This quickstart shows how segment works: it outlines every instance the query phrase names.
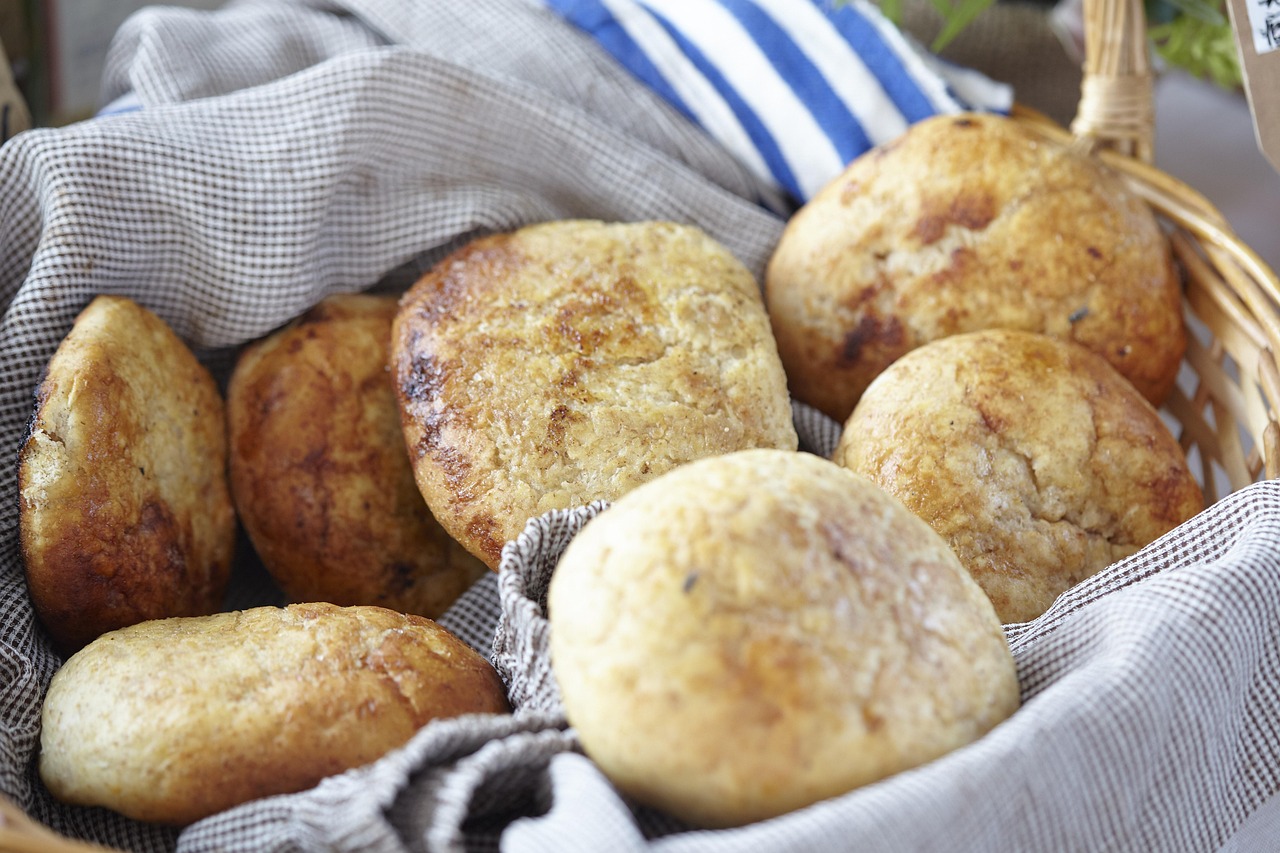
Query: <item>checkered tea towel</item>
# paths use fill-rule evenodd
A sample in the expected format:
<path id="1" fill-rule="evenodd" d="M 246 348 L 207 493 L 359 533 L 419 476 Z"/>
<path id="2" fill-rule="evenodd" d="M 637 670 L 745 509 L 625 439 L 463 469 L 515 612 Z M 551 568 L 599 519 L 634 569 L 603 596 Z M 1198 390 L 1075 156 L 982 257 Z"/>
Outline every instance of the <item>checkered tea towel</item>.
<path id="1" fill-rule="evenodd" d="M 1147 548 L 1077 586 L 1035 622 L 1006 626 L 1022 689 L 1023 707 L 984 738 L 931 763 L 772 820 L 734 829 L 700 830 L 623 798 L 583 753 L 565 721 L 547 647 L 546 590 L 559 555 L 580 527 L 608 508 L 601 503 L 536 518 L 504 552 L 498 583 L 481 581 L 459 605 L 472 621 L 486 611 L 497 615 L 494 660 L 518 710 L 511 718 L 433 724 L 402 750 L 373 765 L 327 780 L 311 791 L 236 808 L 191 827 L 180 839 L 182 850 L 335 850 L 501 850 L 519 853 L 652 850 L 673 853 L 856 850 L 887 853 L 971 851 L 1264 851 L 1274 849 L 1280 818 L 1280 745 L 1276 737 L 1280 666 L 1280 481 L 1267 481 L 1237 492 Z"/>
<path id="2" fill-rule="evenodd" d="M 159 313 L 223 379 L 234 352 L 332 293 L 401 286 L 470 235 L 552 218 L 672 219 L 701 226 L 760 274 L 783 224 L 763 206 L 786 201 L 780 186 L 621 64 L 599 39 L 544 5 L 516 0 L 425 3 L 406 0 L 260 0 L 205 13 L 155 7 L 130 19 L 115 42 L 103 92 L 113 114 L 61 129 L 29 130 L 0 149 L 0 435 L 16 451 L 42 369 L 82 306 L 96 293 L 124 293 Z M 382 760 L 327 780 L 310 791 L 253 802 L 179 830 L 136 823 L 106 811 L 53 802 L 34 773 L 42 695 L 58 665 L 26 598 L 16 527 L 16 481 L 0 477 L 0 792 L 59 832 L 122 850 L 629 850 L 1171 850 L 1244 849 L 1276 823 L 1280 606 L 1280 486 L 1266 482 L 1231 496 L 1145 550 L 1067 593 L 1041 620 L 1007 627 L 1027 701 L 1014 717 L 980 742 L 924 767 L 772 821 L 728 831 L 698 832 L 624 801 L 582 754 L 564 721 L 546 654 L 541 595 L 560 548 L 598 505 L 538 518 L 504 556 L 503 573 L 478 583 L 442 620 L 469 642 L 492 653 L 518 707 L 515 715 L 436 722 Z M 229 607 L 278 601 L 249 552 L 242 554 Z M 828 450 L 837 426 L 800 406 L 796 422 L 814 453 Z"/>

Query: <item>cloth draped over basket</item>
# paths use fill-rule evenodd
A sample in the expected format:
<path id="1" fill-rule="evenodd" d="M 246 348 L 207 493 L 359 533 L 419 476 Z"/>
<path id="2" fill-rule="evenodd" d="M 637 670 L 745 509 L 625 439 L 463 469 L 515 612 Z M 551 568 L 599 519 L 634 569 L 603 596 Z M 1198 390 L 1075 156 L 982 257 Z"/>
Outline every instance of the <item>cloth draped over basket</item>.
<path id="1" fill-rule="evenodd" d="M 589 6 L 666 35 L 696 68 L 697 38 L 675 38 L 677 3 L 394 2 L 390 0 L 236 2 L 215 13 L 153 8 L 130 19 L 113 45 L 105 86 L 106 116 L 66 128 L 23 133 L 0 150 L 0 432 L 18 448 L 41 371 L 83 304 L 100 292 L 127 294 L 159 313 L 223 379 L 235 351 L 332 293 L 401 286 L 472 234 L 553 218 L 673 219 L 699 225 L 760 274 L 783 225 L 778 215 L 818 181 L 791 161 L 743 155 L 742 130 L 790 131 L 790 124 L 711 107 L 726 123 L 706 122 L 686 96 L 672 102 L 621 64 L 604 36 L 577 27 Z M 474 646 L 493 653 L 518 709 L 512 717 L 439 721 L 383 759 L 298 794 L 252 802 L 178 831 L 53 802 L 34 776 L 41 698 L 57 664 L 26 599 L 18 542 L 16 481 L 9 478 L 0 505 L 0 792 L 56 831 L 123 850 L 464 850 L 760 850 L 1209 850 L 1243 839 L 1280 813 L 1280 745 L 1274 736 L 1280 715 L 1280 484 L 1265 482 L 1239 490 L 1150 547 L 1076 587 L 1035 623 L 1007 626 L 1026 701 L 1019 713 L 979 742 L 923 767 L 775 820 L 734 830 L 696 831 L 622 800 L 581 752 L 564 721 L 547 655 L 542 596 L 557 553 L 599 505 L 538 518 L 504 555 L 503 572 L 478 583 L 442 621 Z M 829 452 L 839 427 L 799 405 L 796 423 L 810 452 Z M 251 566 L 241 568 L 228 607 L 278 602 Z M 950 96 L 984 90 L 994 101 L 938 103 L 933 111 L 1000 106 L 1000 85 L 939 84 Z M 868 142 L 886 131 L 874 120 L 865 125 Z M 894 42 L 899 60 L 916 49 Z"/>

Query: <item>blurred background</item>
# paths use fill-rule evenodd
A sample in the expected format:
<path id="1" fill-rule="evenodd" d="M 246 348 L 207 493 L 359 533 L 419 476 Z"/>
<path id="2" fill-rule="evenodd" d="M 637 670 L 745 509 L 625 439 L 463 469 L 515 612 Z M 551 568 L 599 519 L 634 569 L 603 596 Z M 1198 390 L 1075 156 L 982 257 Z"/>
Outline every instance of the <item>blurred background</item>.
<path id="1" fill-rule="evenodd" d="M 1179 70 L 1167 70 L 1156 83 L 1156 165 L 1200 191 L 1223 212 L 1236 231 L 1273 269 L 1280 269 L 1280 176 L 1258 150 L 1247 104 L 1240 91 Z M 0 65 L 0 86 L 8 75 L 24 99 L 36 126 L 56 126 L 91 117 L 98 107 L 100 77 L 111 37 L 127 16 L 148 3 L 143 0 L 0 0 L 0 41 L 9 68 Z M 1067 125 L 1073 117 L 1080 87 L 1080 60 L 1052 22 L 1053 0 L 998 0 L 940 52 L 945 59 L 981 70 L 1014 86 L 1016 98 Z M 930 0 L 906 0 L 901 7 L 901 27 L 927 45 L 935 38 L 942 23 Z M 166 4 L 202 9 L 217 9 L 225 0 L 171 0 Z M 422 0 L 426 2 L 462 2 L 466 0 Z"/>
<path id="2" fill-rule="evenodd" d="M 8 56 L 15 81 L 26 100 L 36 125 L 59 125 L 91 116 L 98 106 L 99 84 L 108 45 L 117 28 L 131 14 L 146 5 L 159 5 L 138 0 L 0 0 L 0 42 Z M 226 0 L 167 0 L 163 5 L 210 9 L 220 7 Z"/>

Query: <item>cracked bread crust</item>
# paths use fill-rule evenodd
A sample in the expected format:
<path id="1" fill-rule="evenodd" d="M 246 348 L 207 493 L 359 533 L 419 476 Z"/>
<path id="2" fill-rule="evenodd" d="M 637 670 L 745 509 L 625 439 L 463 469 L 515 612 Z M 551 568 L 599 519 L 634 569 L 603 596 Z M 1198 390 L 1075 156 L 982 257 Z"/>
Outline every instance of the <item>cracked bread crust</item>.
<path id="1" fill-rule="evenodd" d="M 1203 498 L 1182 451 L 1154 408 L 1103 360 L 1079 346 L 1032 333 L 993 330 L 939 339 L 903 357 L 873 382 L 845 426 L 832 460 L 874 480 L 929 523 L 949 544 L 990 597 L 1003 623 L 1027 621 L 1039 615 L 1065 590 L 1113 562 L 1131 554 L 1203 509 Z"/>
<path id="2" fill-rule="evenodd" d="M 599 499 L 613 499 L 677 465 L 697 458 L 758 446 L 794 449 L 797 445 L 785 381 L 757 283 L 747 269 L 723 247 L 695 228 L 660 222 L 620 224 L 562 220 L 477 239 L 441 262 L 405 294 L 393 329 L 393 355 L 403 428 L 419 487 L 441 525 L 491 567 L 497 566 L 503 544 L 520 533 L 529 517 Z"/>
<path id="3" fill-rule="evenodd" d="M 219 607 L 229 577 L 235 541 L 235 520 L 227 480 L 224 401 L 211 375 L 159 317 L 127 298 L 99 295 L 82 312 L 52 358 L 36 394 L 36 405 L 19 458 L 20 538 L 28 587 L 34 608 L 60 652 L 68 655 L 103 632 L 147 619 L 211 613 Z"/>
<path id="4" fill-rule="evenodd" d="M 551 578 L 548 601 L 551 659 L 567 715 L 587 753 L 626 794 L 700 826 L 731 826 L 776 816 L 931 760 L 981 736 L 1018 708 L 1019 689 L 1012 657 L 991 604 L 936 533 L 871 482 L 809 453 L 753 450 L 692 462 L 623 496 L 572 539 Z"/>
<path id="5" fill-rule="evenodd" d="M 55 797 L 68 802 L 106 807 L 138 820 L 183 825 L 251 799 L 310 788 L 325 777 L 372 761 L 403 743 L 430 720 L 470 713 L 508 713 L 503 682 L 484 658 L 433 621 L 376 607 L 350 607 L 313 603 L 147 622 L 106 634 L 67 661 L 51 682 L 42 713 L 40 775 Z"/>
<path id="6" fill-rule="evenodd" d="M 1179 283 L 1166 239 L 1149 207 L 1097 160 L 1043 141 L 1011 119 L 990 114 L 930 118 L 911 127 L 903 136 L 856 159 L 791 219 L 766 270 L 766 299 L 793 395 L 843 422 L 870 381 L 897 357 L 933 339 L 987 328 L 1007 328 L 1038 332 L 1079 343 L 1102 356 L 1158 407 L 1172 389 L 1186 344 Z"/>
<path id="7" fill-rule="evenodd" d="M 263 563 L 292 601 L 326 601 L 341 605 L 373 604 L 433 618 L 441 615 L 487 568 L 438 525 L 418 490 L 405 447 L 389 365 L 391 324 L 398 306 L 394 296 L 348 294 L 327 298 L 284 329 L 246 348 L 237 363 L 227 389 L 231 483 L 238 513 Z"/>

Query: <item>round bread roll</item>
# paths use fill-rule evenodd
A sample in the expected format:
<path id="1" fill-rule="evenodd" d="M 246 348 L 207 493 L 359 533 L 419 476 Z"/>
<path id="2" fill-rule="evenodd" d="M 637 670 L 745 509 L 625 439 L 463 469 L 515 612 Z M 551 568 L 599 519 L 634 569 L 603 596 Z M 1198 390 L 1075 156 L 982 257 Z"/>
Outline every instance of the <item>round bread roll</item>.
<path id="1" fill-rule="evenodd" d="M 990 603 L 935 532 L 872 483 L 811 454 L 754 449 L 690 463 L 626 494 L 573 538 L 552 575 L 548 597 L 551 659 L 567 715 L 587 754 L 624 793 L 698 826 L 721 827 L 770 818 L 923 763 L 980 737 L 1015 710 L 1020 696 L 1012 657 Z"/>
<path id="2" fill-rule="evenodd" d="M 786 385 L 757 283 L 748 270 L 723 247 L 693 227 L 657 222 L 624 224 L 564 220 L 475 240 L 437 265 L 404 296 L 394 325 L 393 354 L 404 432 L 420 490 L 444 528 L 490 566 L 496 568 L 503 545 L 520 533 L 529 518 L 597 499 L 613 499 L 685 461 L 751 447 L 797 448 Z"/>
<path id="3" fill-rule="evenodd" d="M 1182 451 L 1154 408 L 1103 359 L 1075 344 L 1024 331 L 990 330 L 937 340 L 903 357 L 872 383 L 846 425 L 832 460 L 875 481 L 928 523 L 946 540 L 991 599 L 1003 623 L 1020 622 L 1038 617 L 1065 590 L 1113 562 L 1131 554 L 1203 509 L 1203 498 Z"/>
<path id="4" fill-rule="evenodd" d="M 82 312 L 52 358 L 37 392 L 35 410 L 19 457 L 20 539 L 29 591 L 36 612 L 60 652 L 71 653 L 103 632 L 148 619 L 210 613 L 219 608 L 229 577 L 235 542 L 235 518 L 226 478 L 225 408 L 215 381 L 186 346 L 159 317 L 125 297 L 98 296 Z"/>
<path id="5" fill-rule="evenodd" d="M 766 300 L 793 395 L 843 422 L 870 381 L 895 359 L 932 339 L 987 328 L 1016 328 L 1076 341 L 1102 356 L 1158 407 L 1173 386 L 1186 343 L 1179 286 L 1168 245 L 1150 208 L 1096 159 L 1041 140 L 1017 122 L 999 115 L 942 116 L 918 122 L 897 140 L 860 156 L 791 219 L 766 270 Z"/>
<path id="6" fill-rule="evenodd" d="M 430 720 L 467 714 L 509 712 L 504 686 L 489 662 L 433 621 L 372 606 L 344 608 L 329 604 L 311 603 L 146 622 L 104 635 L 68 660 L 53 678 L 43 704 L 39 774 L 54 796 L 69 803 L 106 807 L 138 820 L 183 825 L 252 799 L 307 789 L 323 778 L 372 761 L 403 743 Z"/>
<path id="7" fill-rule="evenodd" d="M 389 364 L 391 322 L 398 308 L 395 296 L 339 295 L 324 300 L 291 325 L 245 349 L 231 377 L 227 391 L 231 484 L 238 514 L 265 567 L 292 601 L 326 601 L 341 605 L 371 604 L 434 618 L 443 613 L 487 568 L 438 525 L 418 490 L 404 442 Z"/>

